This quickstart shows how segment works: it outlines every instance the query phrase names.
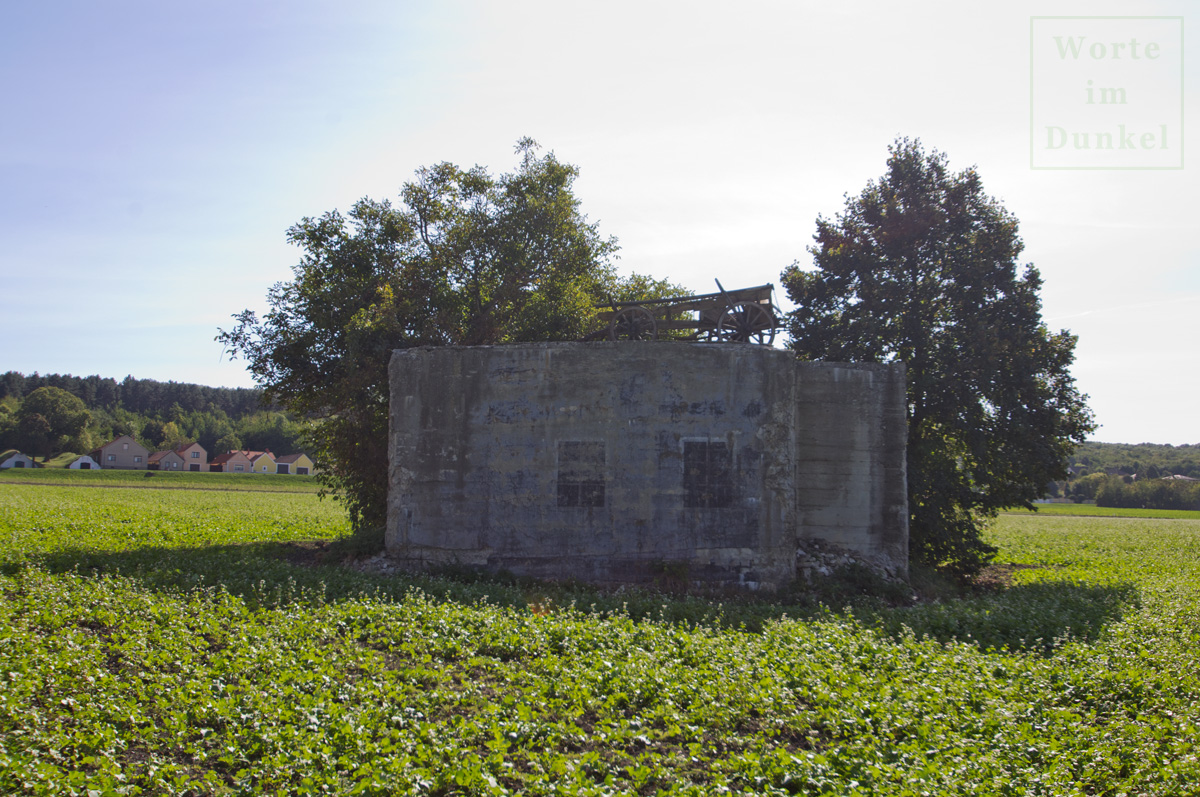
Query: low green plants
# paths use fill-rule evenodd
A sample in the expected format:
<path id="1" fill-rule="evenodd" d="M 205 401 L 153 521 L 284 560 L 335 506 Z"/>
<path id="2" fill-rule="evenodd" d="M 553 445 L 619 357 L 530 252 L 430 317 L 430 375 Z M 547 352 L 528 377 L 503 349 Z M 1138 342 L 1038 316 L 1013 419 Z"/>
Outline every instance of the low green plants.
<path id="1" fill-rule="evenodd" d="M 891 603 L 851 594 L 868 579 L 853 575 L 845 595 L 714 598 L 452 574 L 417 577 L 375 575 L 342 560 L 349 528 L 339 508 L 312 495 L 0 484 L 0 794 L 651 794 L 1006 795 L 1189 794 L 1200 779 L 1200 609 L 1200 520 L 1004 514 L 989 537 L 1000 551 L 993 582 L 961 597 Z"/>
<path id="2" fill-rule="evenodd" d="M 1091 504 L 1078 503 L 1080 504 L 1040 504 L 1034 510 L 1011 509 L 1006 513 L 1018 516 L 1033 514 L 1041 516 L 1069 516 L 1147 518 L 1200 520 L 1200 511 L 1194 510 L 1161 509 L 1104 507 Z"/>
<path id="3" fill-rule="evenodd" d="M 40 468 L 36 469 L 0 469 L 0 484 L 15 483 L 99 487 L 124 487 L 266 492 L 291 492 L 318 493 L 322 489 L 315 477 L 298 475 L 191 472 L 137 470 L 71 470 L 63 468 Z"/>

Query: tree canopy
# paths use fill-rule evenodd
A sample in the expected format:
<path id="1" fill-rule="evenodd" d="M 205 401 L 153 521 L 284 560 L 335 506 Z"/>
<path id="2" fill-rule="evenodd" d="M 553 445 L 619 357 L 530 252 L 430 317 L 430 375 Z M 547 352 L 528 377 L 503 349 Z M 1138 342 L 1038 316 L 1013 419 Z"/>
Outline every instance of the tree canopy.
<path id="1" fill-rule="evenodd" d="M 1041 320 L 1040 275 L 1031 264 L 1017 269 L 1022 246 L 1016 219 L 996 200 L 986 195 L 975 169 L 952 173 L 942 152 L 926 152 L 918 140 L 901 139 L 891 145 L 886 174 L 847 202 L 835 219 L 817 218 L 812 271 L 793 264 L 781 279 L 796 308 L 790 315 L 791 346 L 801 358 L 856 362 L 904 362 L 907 367 L 910 546 L 916 559 L 968 575 L 982 566 L 994 552 L 981 536 L 985 521 L 1006 506 L 1029 506 L 1051 480 L 1064 477 L 1066 457 L 1095 425 L 1070 372 L 1076 338 L 1066 331 L 1051 332 Z"/>
<path id="2" fill-rule="evenodd" d="M 322 463 L 321 478 L 344 499 L 358 530 L 381 528 L 386 517 L 387 463 L 388 360 L 393 349 L 425 345 L 471 345 L 579 339 L 594 317 L 593 305 L 634 285 L 643 296 L 670 292 L 675 286 L 642 278 L 619 279 L 611 263 L 618 246 L 586 218 L 572 189 L 579 170 L 549 154 L 539 155 L 537 143 L 525 138 L 516 145 L 520 163 L 513 172 L 494 176 L 481 166 L 465 170 L 449 162 L 423 168 L 400 190 L 401 205 L 363 198 L 344 216 L 336 211 L 303 220 L 288 231 L 288 240 L 303 251 L 291 281 L 276 284 L 268 294 L 269 311 L 260 319 L 251 310 L 235 315 L 235 327 L 216 336 L 233 356 L 241 356 L 270 399 L 312 420 L 312 438 Z"/>
<path id="3" fill-rule="evenodd" d="M 83 432 L 90 419 L 90 414 L 81 400 L 65 390 L 55 387 L 45 386 L 32 391 L 21 402 L 16 413 L 16 421 L 19 444 L 31 454 L 39 454 L 46 459 L 61 451 Z"/>

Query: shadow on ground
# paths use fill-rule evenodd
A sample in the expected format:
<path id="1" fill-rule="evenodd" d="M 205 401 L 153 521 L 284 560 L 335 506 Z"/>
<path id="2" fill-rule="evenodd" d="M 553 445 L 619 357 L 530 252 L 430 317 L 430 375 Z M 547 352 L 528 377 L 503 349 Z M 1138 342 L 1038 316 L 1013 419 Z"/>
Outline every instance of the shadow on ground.
<path id="1" fill-rule="evenodd" d="M 752 633 L 781 618 L 836 620 L 851 612 L 857 621 L 897 639 L 911 634 L 944 643 L 967 642 L 984 650 L 1023 651 L 1047 654 L 1068 641 L 1094 641 L 1140 602 L 1137 586 L 1131 583 L 1098 585 L 1067 581 L 996 585 L 951 599 L 912 603 L 912 589 L 894 583 L 873 591 L 860 573 L 843 573 L 821 583 L 775 595 L 736 593 L 694 594 L 668 589 L 638 588 L 604 589 L 576 582 L 548 582 L 510 576 L 485 576 L 470 572 L 444 572 L 436 575 L 380 574 L 363 567 L 364 558 L 349 540 L 261 543 L 190 548 L 148 547 L 118 553 L 73 549 L 33 556 L 29 562 L 53 572 L 76 572 L 85 577 L 122 576 L 154 590 L 220 588 L 260 607 L 360 599 L 397 601 L 418 590 L 431 600 L 511 606 L 541 613 L 569 606 L 587 613 L 620 613 L 636 619 L 742 629 Z M 5 563 L 0 571 L 10 576 L 26 564 Z"/>
<path id="2" fill-rule="evenodd" d="M 895 637 L 906 634 L 908 628 L 919 637 L 926 636 L 943 643 L 968 642 L 984 650 L 1027 651 L 1049 653 L 1069 641 L 1090 642 L 1097 640 L 1112 623 L 1119 622 L 1127 612 L 1140 607 L 1140 594 L 1135 584 L 1125 583 L 1099 585 L 1068 581 L 1043 581 L 1034 583 L 1013 585 L 954 600 L 897 609 L 875 615 L 872 619 L 875 625 Z"/>

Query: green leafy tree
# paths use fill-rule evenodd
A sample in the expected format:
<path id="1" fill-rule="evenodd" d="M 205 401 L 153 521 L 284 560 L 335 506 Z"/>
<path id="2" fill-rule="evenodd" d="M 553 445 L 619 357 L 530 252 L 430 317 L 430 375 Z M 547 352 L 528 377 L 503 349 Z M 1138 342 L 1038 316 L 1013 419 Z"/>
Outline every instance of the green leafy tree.
<path id="1" fill-rule="evenodd" d="M 45 461 L 52 457 L 54 436 L 51 425 L 44 416 L 36 413 L 23 413 L 17 423 L 16 438 L 18 447 L 32 457 L 42 456 Z"/>
<path id="2" fill-rule="evenodd" d="M 0 399 L 0 452 L 12 447 L 19 447 L 16 435 L 18 421 L 16 413 L 19 403 L 15 397 L 6 396 Z M 0 388 L 4 383 L 0 381 Z"/>
<path id="3" fill-rule="evenodd" d="M 210 453 L 214 456 L 218 454 L 223 454 L 230 451 L 242 449 L 242 440 L 235 434 L 229 433 L 216 440 Z"/>
<path id="4" fill-rule="evenodd" d="M 1070 373 L 1076 339 L 1065 331 L 1052 333 L 1041 320 L 1039 271 L 1016 263 L 1022 247 L 1016 219 L 996 200 L 986 195 L 974 168 L 951 174 L 943 153 L 926 153 L 919 141 L 902 139 L 891 145 L 886 174 L 846 201 L 845 210 L 833 220 L 818 217 L 813 254 L 816 270 L 804 270 L 794 263 L 781 278 L 797 309 L 790 314 L 791 345 L 801 358 L 856 362 L 903 362 L 907 371 L 910 546 L 915 559 L 965 575 L 978 571 L 995 552 L 982 536 L 986 521 L 1006 506 L 1030 506 L 1049 481 L 1065 478 L 1067 456 L 1095 425 Z"/>
<path id="5" fill-rule="evenodd" d="M 164 426 L 162 422 L 155 419 L 150 419 L 143 424 L 140 439 L 151 450 L 155 450 L 162 447 L 165 439 Z"/>
<path id="6" fill-rule="evenodd" d="M 237 426 L 238 436 L 242 439 L 244 447 L 254 450 L 269 450 L 277 454 L 295 453 L 304 449 L 303 439 L 306 429 L 305 425 L 291 421 L 282 412 L 261 412 L 244 418 Z"/>
<path id="7" fill-rule="evenodd" d="M 1099 490 L 1109 481 L 1109 477 L 1103 472 L 1099 472 L 1082 477 L 1075 482 L 1073 487 L 1072 494 L 1081 501 L 1090 501 L 1095 499 Z"/>
<path id="8" fill-rule="evenodd" d="M 129 435 L 136 438 L 140 436 L 145 420 L 134 412 L 121 408 L 117 408 L 109 413 L 109 428 L 106 436 L 110 439 L 122 435 Z"/>
<path id="9" fill-rule="evenodd" d="M 539 155 L 536 143 L 526 138 L 518 143 L 519 167 L 497 177 L 480 167 L 464 170 L 448 162 L 422 169 L 401 189 L 402 206 L 363 198 L 344 216 L 335 211 L 315 219 L 307 217 L 290 229 L 288 239 L 304 252 L 291 281 L 274 285 L 267 298 L 270 309 L 261 319 L 249 310 L 235 316 L 236 326 L 216 336 L 231 354 L 242 357 L 269 399 L 311 422 L 308 434 L 321 465 L 321 479 L 343 499 L 359 532 L 381 529 L 386 518 L 388 402 L 388 362 L 393 349 L 425 345 L 471 345 L 579 339 L 593 326 L 594 304 L 622 291 L 610 261 L 617 248 L 615 240 L 603 237 L 581 212 L 572 188 L 579 170 L 549 154 Z"/>
<path id="10" fill-rule="evenodd" d="M 162 426 L 162 433 L 163 437 L 160 445 L 164 450 L 173 448 L 186 443 L 187 439 L 178 425 L 175 421 L 169 421 Z"/>
<path id="11" fill-rule="evenodd" d="M 30 447 L 30 453 L 36 451 L 46 458 L 65 450 L 64 446 L 73 439 L 80 437 L 90 420 L 90 413 L 80 399 L 65 390 L 56 387 L 46 386 L 32 391 L 21 401 L 17 414 L 17 420 L 23 444 Z"/>

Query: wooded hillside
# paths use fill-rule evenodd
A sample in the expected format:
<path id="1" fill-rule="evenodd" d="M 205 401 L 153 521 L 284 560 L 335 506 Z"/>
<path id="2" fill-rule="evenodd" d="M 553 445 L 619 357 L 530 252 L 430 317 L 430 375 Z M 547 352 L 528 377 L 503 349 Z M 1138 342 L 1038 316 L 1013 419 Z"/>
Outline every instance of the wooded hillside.
<path id="1" fill-rule="evenodd" d="M 1109 475 L 1136 475 L 1142 478 L 1154 478 L 1171 475 L 1178 475 L 1200 478 L 1200 444 L 1186 444 L 1178 446 L 1143 443 L 1137 444 L 1086 442 L 1078 446 L 1073 456 L 1067 460 L 1074 477 L 1080 477 L 1095 473 L 1105 473 L 1116 470 L 1121 472 Z"/>
<path id="2" fill-rule="evenodd" d="M 84 431 L 69 442 L 68 450 L 83 454 L 121 434 L 130 434 L 150 450 L 163 449 L 182 442 L 197 441 L 211 454 L 235 448 L 288 452 L 304 450 L 304 425 L 276 407 L 263 405 L 261 389 L 210 387 L 197 384 L 137 379 L 129 375 L 121 381 L 96 375 L 81 377 L 68 374 L 25 375 L 11 370 L 0 376 L 0 450 L 19 447 L 18 413 L 22 400 L 40 387 L 61 388 L 82 400 L 91 417 Z"/>

